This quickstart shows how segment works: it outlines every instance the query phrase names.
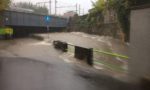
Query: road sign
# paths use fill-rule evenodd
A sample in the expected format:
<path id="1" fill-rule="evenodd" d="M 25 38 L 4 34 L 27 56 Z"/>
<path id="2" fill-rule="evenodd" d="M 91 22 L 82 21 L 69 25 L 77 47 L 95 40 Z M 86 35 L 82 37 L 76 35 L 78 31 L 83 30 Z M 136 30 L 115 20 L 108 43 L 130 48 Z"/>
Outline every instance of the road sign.
<path id="1" fill-rule="evenodd" d="M 50 27 L 49 25 L 51 24 L 49 24 L 51 20 L 51 17 L 50 16 L 46 16 L 44 17 L 46 24 L 47 22 L 47 27 L 48 37 L 49 39 L 49 35 Z"/>
<path id="2" fill-rule="evenodd" d="M 51 21 L 51 17 L 50 16 L 46 16 L 44 17 L 46 22 L 50 22 Z"/>

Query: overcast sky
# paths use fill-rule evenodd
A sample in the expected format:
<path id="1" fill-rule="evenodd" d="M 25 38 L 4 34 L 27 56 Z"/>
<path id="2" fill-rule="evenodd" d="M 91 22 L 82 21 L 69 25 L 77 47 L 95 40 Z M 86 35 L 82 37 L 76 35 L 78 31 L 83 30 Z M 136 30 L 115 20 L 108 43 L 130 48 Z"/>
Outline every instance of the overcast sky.
<path id="1" fill-rule="evenodd" d="M 84 14 L 88 13 L 88 10 L 92 8 L 92 4 L 91 1 L 97 1 L 95 0 L 57 0 L 58 2 L 58 6 L 57 4 L 58 7 L 61 6 L 66 6 L 70 5 L 68 6 L 72 5 L 70 6 L 74 5 L 75 7 L 76 4 L 77 3 L 81 5 L 81 11 L 79 12 L 83 13 L 84 11 Z M 15 2 L 30 2 L 34 4 L 36 4 L 38 2 L 46 2 L 50 0 L 14 0 L 12 1 Z M 69 7 L 71 8 L 60 8 L 62 9 L 59 8 L 57 14 L 63 14 L 65 12 L 72 10 L 76 10 L 76 8 L 74 7 Z M 52 2 L 52 13 L 54 13 L 54 0 L 51 0 Z"/>

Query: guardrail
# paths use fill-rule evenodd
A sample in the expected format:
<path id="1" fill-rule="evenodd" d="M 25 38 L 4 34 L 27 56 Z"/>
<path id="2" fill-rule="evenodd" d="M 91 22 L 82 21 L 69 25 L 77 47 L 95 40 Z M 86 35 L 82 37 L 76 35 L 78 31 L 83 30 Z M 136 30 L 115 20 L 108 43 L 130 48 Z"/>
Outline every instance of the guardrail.
<path id="1" fill-rule="evenodd" d="M 94 64 L 99 65 L 103 65 L 103 67 L 107 68 L 107 69 L 119 72 L 126 72 L 127 70 L 127 65 L 129 57 L 125 55 L 120 54 L 109 51 L 100 50 L 96 49 L 93 50 L 94 56 L 93 60 Z M 99 57 L 100 55 L 100 59 Z"/>
<path id="2" fill-rule="evenodd" d="M 124 55 L 119 54 L 111 52 L 101 51 L 103 50 L 98 50 L 94 49 L 94 53 L 95 52 L 108 55 L 121 58 L 128 59 L 129 59 L 129 57 Z"/>
<path id="3" fill-rule="evenodd" d="M 125 62 L 123 61 L 117 61 L 109 60 L 109 58 L 108 59 L 107 61 L 105 58 L 102 58 L 105 60 L 100 60 L 100 58 L 96 58 L 95 53 L 99 55 L 98 56 L 108 55 L 103 57 L 107 57 L 116 58 L 126 59 L 124 60 L 129 59 L 129 57 L 124 55 L 112 52 L 109 52 L 96 49 L 91 48 L 87 48 L 79 46 L 73 45 L 74 44 L 69 44 L 65 42 L 58 41 L 54 41 L 53 43 L 55 48 L 58 49 L 59 49 L 65 52 L 69 52 L 74 53 L 74 57 L 80 60 L 84 61 L 89 65 L 93 66 L 95 64 L 101 64 L 99 65 L 103 64 L 106 68 L 112 69 L 110 70 L 121 71 L 125 71 L 125 70 L 122 65 L 124 64 L 121 62 Z M 72 48 L 69 47 L 74 47 L 74 51 Z"/>
<path id="4" fill-rule="evenodd" d="M 87 48 L 76 46 L 75 47 L 75 52 L 73 53 L 75 53 L 74 57 L 80 60 L 85 60 L 88 65 L 93 65 L 93 49 L 91 48 Z"/>

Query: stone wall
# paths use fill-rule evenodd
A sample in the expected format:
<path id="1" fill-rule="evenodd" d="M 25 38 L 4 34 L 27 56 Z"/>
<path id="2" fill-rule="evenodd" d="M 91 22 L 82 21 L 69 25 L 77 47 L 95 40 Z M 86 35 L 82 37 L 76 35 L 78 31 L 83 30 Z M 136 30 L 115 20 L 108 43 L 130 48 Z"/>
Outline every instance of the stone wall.
<path id="1" fill-rule="evenodd" d="M 117 23 L 109 23 L 105 24 L 101 24 L 100 26 L 93 26 L 88 28 L 84 28 L 83 26 L 83 28 L 78 26 L 79 25 L 74 24 L 73 23 L 71 27 L 69 27 L 68 31 L 81 32 L 85 32 L 86 33 L 98 35 L 105 36 L 109 36 L 120 39 L 124 39 L 124 36 L 121 30 L 121 29 Z"/>

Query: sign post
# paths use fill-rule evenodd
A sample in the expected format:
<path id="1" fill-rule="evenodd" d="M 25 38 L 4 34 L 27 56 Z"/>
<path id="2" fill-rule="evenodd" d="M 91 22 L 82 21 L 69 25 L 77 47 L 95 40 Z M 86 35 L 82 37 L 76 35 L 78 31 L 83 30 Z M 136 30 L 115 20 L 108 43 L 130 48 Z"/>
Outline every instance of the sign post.
<path id="1" fill-rule="evenodd" d="M 48 38 L 49 40 L 49 36 L 50 26 L 51 17 L 49 16 L 45 16 L 45 21 L 47 25 L 47 28 Z"/>

